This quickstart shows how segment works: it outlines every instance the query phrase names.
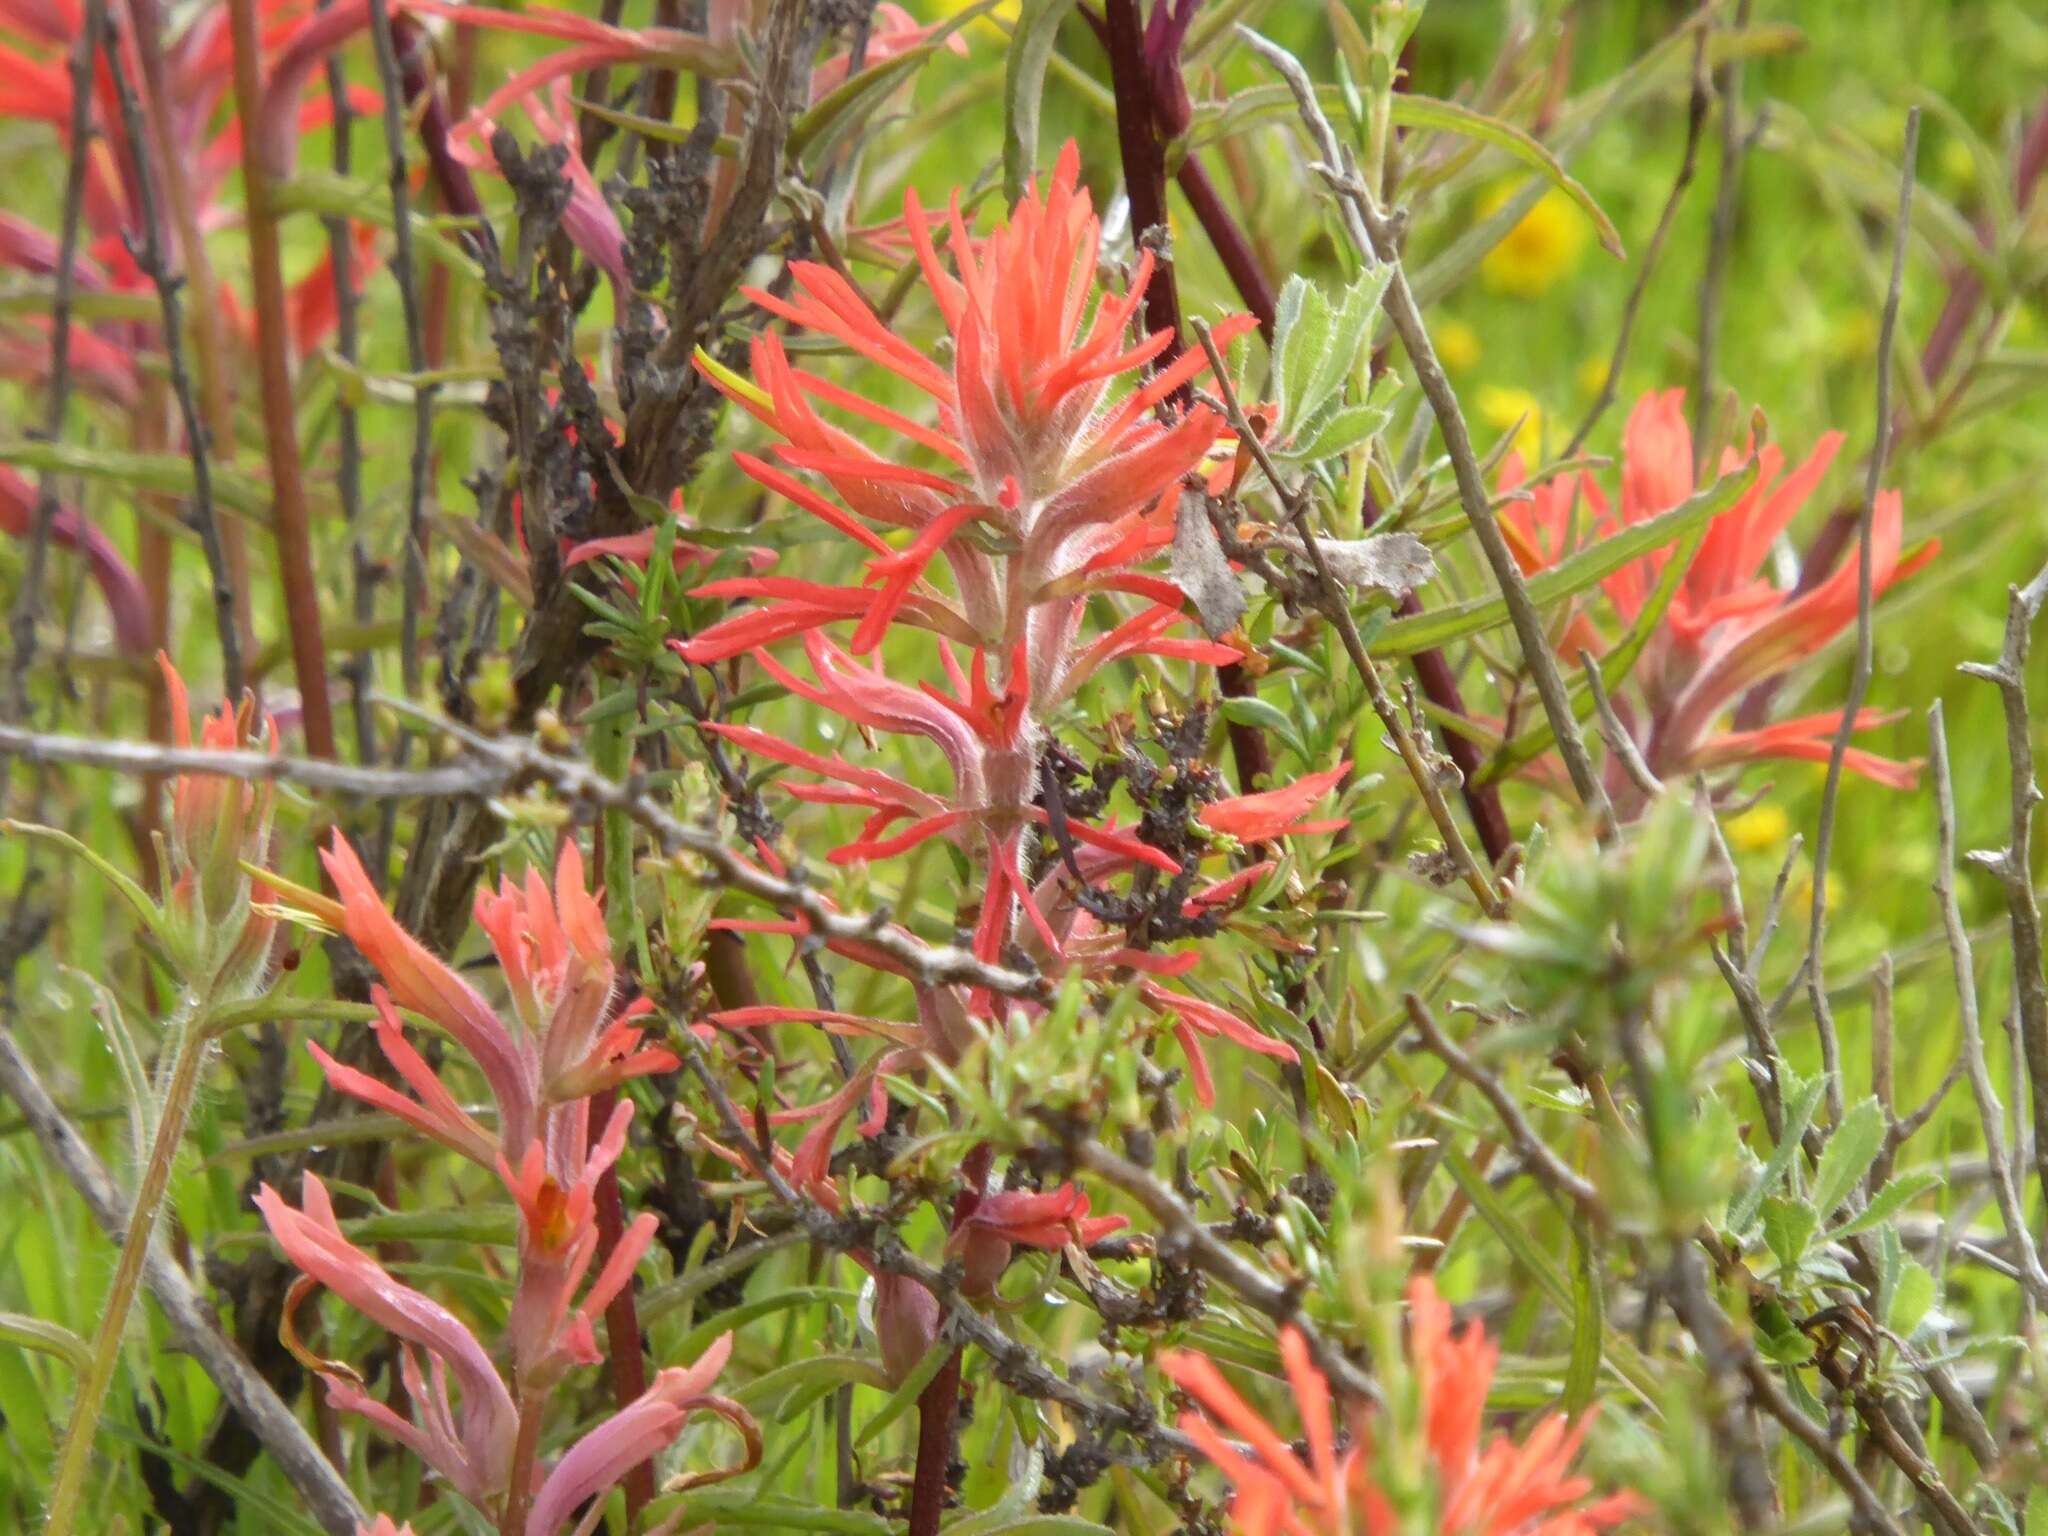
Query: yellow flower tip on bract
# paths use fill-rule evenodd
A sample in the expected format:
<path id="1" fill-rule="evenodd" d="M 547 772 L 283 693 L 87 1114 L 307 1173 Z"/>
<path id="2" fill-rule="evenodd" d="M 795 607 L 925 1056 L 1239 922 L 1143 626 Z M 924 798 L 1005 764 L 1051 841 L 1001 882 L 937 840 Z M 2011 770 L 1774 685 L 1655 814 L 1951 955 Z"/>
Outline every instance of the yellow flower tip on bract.
<path id="1" fill-rule="evenodd" d="M 1563 192 L 1547 191 L 1481 261 L 1481 276 L 1489 288 L 1523 298 L 1538 297 L 1576 267 L 1589 237 L 1588 221 Z M 1482 218 L 1498 210 L 1511 194 L 1504 187 L 1482 203 Z"/>
<path id="2" fill-rule="evenodd" d="M 1488 385 L 1476 391 L 1475 404 L 1481 420 L 1496 432 L 1515 431 L 1514 447 L 1526 464 L 1536 465 L 1542 461 L 1543 437 L 1543 411 L 1535 396 L 1525 389 Z"/>
<path id="3" fill-rule="evenodd" d="M 1467 372 L 1477 365 L 1481 358 L 1483 350 L 1479 335 L 1473 327 L 1462 320 L 1447 319 L 1436 328 L 1433 338 L 1438 355 L 1445 368 L 1454 373 Z"/>
<path id="4" fill-rule="evenodd" d="M 1726 823 L 1724 830 L 1732 847 L 1744 853 L 1764 852 L 1782 847 L 1791 832 L 1791 821 L 1786 811 L 1774 803 L 1762 802 L 1732 818 Z"/>

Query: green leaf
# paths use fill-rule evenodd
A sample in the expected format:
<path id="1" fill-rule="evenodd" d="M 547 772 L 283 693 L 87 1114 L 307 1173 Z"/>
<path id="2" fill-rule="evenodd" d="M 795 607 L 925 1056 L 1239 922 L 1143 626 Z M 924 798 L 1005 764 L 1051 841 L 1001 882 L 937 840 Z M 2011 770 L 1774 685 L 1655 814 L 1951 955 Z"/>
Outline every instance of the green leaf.
<path id="1" fill-rule="evenodd" d="M 1886 1222 L 1915 1199 L 1943 1183 L 1943 1177 L 1930 1171 L 1895 1178 L 1880 1189 L 1864 1209 L 1828 1233 L 1829 1240 L 1839 1240 L 1868 1231 Z"/>
<path id="2" fill-rule="evenodd" d="M 139 884 L 95 850 L 68 833 L 56 828 L 12 820 L 0 820 L 0 835 L 20 835 L 50 843 L 84 860 L 112 885 L 129 905 L 143 926 L 168 948 L 169 940 L 163 917 L 156 904 Z"/>
<path id="3" fill-rule="evenodd" d="M 1274 733 L 1306 764 L 1309 754 L 1289 717 L 1274 704 L 1254 696 L 1222 698 L 1217 710 L 1228 723 L 1251 726 Z"/>
<path id="4" fill-rule="evenodd" d="M 1907 1258 L 1903 1262 L 1891 1295 L 1885 1318 L 1886 1326 L 1902 1338 L 1910 1338 L 1933 1305 L 1937 1292 L 1936 1283 L 1931 1273 L 1915 1259 Z"/>
<path id="5" fill-rule="evenodd" d="M 743 1488 L 695 1489 L 675 1498 L 656 1501 L 648 1507 L 652 1517 L 687 1508 L 689 1525 L 763 1527 L 773 1530 L 823 1533 L 827 1536 L 890 1536 L 901 1527 L 880 1516 L 857 1510 L 839 1510 Z"/>
<path id="6" fill-rule="evenodd" d="M 191 1456 L 166 1443 L 147 1437 L 126 1425 L 110 1418 L 101 1421 L 100 1434 L 110 1435 L 167 1462 L 179 1470 L 214 1485 L 230 1495 L 239 1515 L 262 1518 L 261 1529 L 283 1536 L 325 1536 L 322 1527 L 285 1501 L 208 1462 Z"/>
<path id="7" fill-rule="evenodd" d="M 1785 1270 L 1793 1270 L 1800 1263 L 1819 1224 L 1819 1218 L 1813 1206 L 1804 1201 L 1780 1196 L 1770 1196 L 1762 1202 L 1761 1213 L 1766 1242 Z"/>
<path id="8" fill-rule="evenodd" d="M 1305 440 L 1292 443 L 1274 457 L 1284 460 L 1309 463 L 1332 459 L 1347 454 L 1383 429 L 1391 413 L 1383 406 L 1359 403 L 1339 407 L 1325 415 L 1309 429 Z"/>
<path id="9" fill-rule="evenodd" d="M 1013 203 L 1021 197 L 1035 167 L 1045 73 L 1062 23 L 1076 0 L 1024 0 L 1013 30 L 1006 55 L 1004 85 L 1004 176 L 1006 197 Z"/>
<path id="10" fill-rule="evenodd" d="M 1314 416 L 1311 398 L 1318 385 L 1318 376 L 1330 352 L 1336 322 L 1328 300 L 1320 288 L 1295 275 L 1288 278 L 1276 318 L 1274 346 L 1274 386 L 1276 410 L 1283 436 Z"/>
<path id="11" fill-rule="evenodd" d="M 1400 127 L 1461 135 L 1499 150 L 1531 170 L 1570 199 L 1592 223 L 1604 249 L 1620 260 L 1626 252 L 1612 222 L 1586 188 L 1570 175 L 1553 152 L 1520 127 L 1444 99 L 1397 92 L 1391 98 L 1391 120 Z M 1293 117 L 1297 109 L 1289 86 L 1263 85 L 1233 93 L 1222 109 L 1198 109 L 1189 141 L 1190 149 L 1228 137 L 1257 121 Z M 1344 112 L 1343 93 L 1335 83 L 1317 86 L 1317 100 L 1327 114 Z"/>
<path id="12" fill-rule="evenodd" d="M 1577 1308 L 1572 1287 L 1553 1259 L 1537 1242 L 1526 1225 L 1517 1219 L 1484 1176 L 1462 1153 L 1446 1148 L 1445 1166 L 1475 1211 L 1533 1277 L 1559 1310 L 1576 1314 Z M 1613 1330 L 1605 1331 L 1605 1361 L 1645 1404 L 1654 1406 L 1659 1389 L 1657 1377 L 1631 1341 Z"/>
<path id="13" fill-rule="evenodd" d="M 724 1333 L 735 1330 L 757 1319 L 782 1311 L 819 1303 L 840 1303 L 850 1305 L 857 1300 L 857 1293 L 842 1288 L 811 1286 L 784 1288 L 727 1309 L 699 1323 L 672 1348 L 677 1359 L 693 1359 Z"/>
<path id="14" fill-rule="evenodd" d="M 24 440 L 0 443 L 0 462 L 40 473 L 55 473 L 100 481 L 188 500 L 196 493 L 191 459 L 184 453 L 129 452 L 99 445 Z M 211 493 L 216 504 L 264 523 L 270 518 L 268 488 L 216 460 L 209 465 Z"/>
<path id="15" fill-rule="evenodd" d="M 1575 1418 L 1590 1406 L 1597 1390 L 1605 1321 L 1601 1273 L 1591 1235 L 1582 1221 L 1573 1223 L 1574 1253 L 1572 1276 L 1574 1296 L 1572 1345 L 1564 1385 L 1563 1399 L 1567 1414 Z"/>
<path id="16" fill-rule="evenodd" d="M 572 97 L 572 102 L 580 111 L 636 134 L 648 141 L 680 145 L 688 142 L 695 130 L 694 126 L 658 119 L 583 97 Z M 740 143 L 735 137 L 720 135 L 714 143 L 711 152 L 720 158 L 737 158 Z M 818 112 L 826 103 L 822 102 L 797 120 L 799 127 L 812 112 Z"/>
<path id="17" fill-rule="evenodd" d="M 905 1412 L 920 1396 L 924 1388 L 938 1374 L 957 1345 L 941 1336 L 933 1342 L 908 1375 L 887 1400 L 859 1429 L 853 1441 L 856 1449 L 868 1443 Z"/>
<path id="18" fill-rule="evenodd" d="M 1514 125 L 1447 100 L 1396 91 L 1391 100 L 1392 122 L 1404 127 L 1451 133 L 1473 138 L 1505 152 L 1539 174 L 1574 202 L 1593 224 L 1604 249 L 1618 260 L 1627 256 L 1615 226 L 1588 191 L 1567 172 L 1561 162 L 1535 138 Z"/>
<path id="19" fill-rule="evenodd" d="M 1754 483 L 1757 467 L 1754 457 L 1742 472 L 1732 472 L 1668 511 L 1617 531 L 1527 579 L 1528 596 L 1540 608 L 1552 606 L 1584 591 L 1636 559 L 1664 547 L 1727 509 Z M 1411 655 L 1502 625 L 1508 616 L 1505 598 L 1497 596 L 1466 601 L 1388 623 L 1373 649 L 1384 655 Z"/>
<path id="20" fill-rule="evenodd" d="M 1659 576 L 1659 582 L 1621 642 L 1600 661 L 1601 679 L 1611 698 L 1631 673 L 1691 568 L 1712 521 L 1699 524 L 1679 541 Z M 1551 748 L 1555 741 L 1554 731 L 1546 717 L 1496 752 L 1481 769 L 1476 782 L 1482 786 L 1498 782 Z M 1573 677 L 1574 717 L 1582 722 L 1591 716 L 1597 704 L 1581 673 Z"/>
<path id="21" fill-rule="evenodd" d="M 887 1392 L 888 1386 L 876 1361 L 864 1356 L 832 1354 L 802 1359 L 773 1369 L 735 1389 L 731 1395 L 744 1406 L 773 1405 L 768 1411 L 778 1423 L 790 1417 L 793 1404 L 799 1397 L 810 1401 L 810 1389 L 821 1387 L 827 1391 L 850 1382 Z"/>
<path id="22" fill-rule="evenodd" d="M 51 1356 L 64 1362 L 75 1371 L 82 1371 L 89 1365 L 90 1353 L 86 1340 L 72 1330 L 54 1322 L 13 1312 L 0 1312 L 0 1342 Z"/>
<path id="23" fill-rule="evenodd" d="M 1812 1200 L 1819 1220 L 1831 1215 L 1861 1180 L 1875 1160 L 1885 1137 L 1885 1116 L 1876 1098 L 1869 1096 L 1848 1110 L 1828 1141 L 1813 1177 Z"/>
<path id="24" fill-rule="evenodd" d="M 1802 1139 L 1822 1096 L 1824 1083 L 1817 1077 L 1798 1084 L 1786 1101 L 1783 1135 L 1768 1161 L 1752 1184 L 1731 1199 L 1726 1224 L 1729 1231 L 1739 1236 L 1747 1232 L 1755 1222 L 1763 1200 L 1788 1173 L 1798 1153 Z M 1787 1073 L 1788 1086 L 1793 1081 Z"/>

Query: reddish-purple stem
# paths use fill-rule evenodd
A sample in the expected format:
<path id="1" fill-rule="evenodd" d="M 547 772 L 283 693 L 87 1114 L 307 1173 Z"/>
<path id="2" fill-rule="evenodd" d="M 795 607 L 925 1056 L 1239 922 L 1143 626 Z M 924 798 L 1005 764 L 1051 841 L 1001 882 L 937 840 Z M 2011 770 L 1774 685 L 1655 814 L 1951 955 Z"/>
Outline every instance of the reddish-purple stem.
<path id="1" fill-rule="evenodd" d="M 609 1367 L 615 1406 L 623 1410 L 646 1392 L 647 1382 L 633 1285 L 628 1282 L 609 1303 L 604 1312 Z M 595 1213 L 598 1241 L 593 1263 L 600 1270 L 609 1260 L 624 1234 L 623 1208 L 615 1166 L 602 1174 L 595 1191 Z M 640 1462 L 624 1477 L 628 1528 L 637 1528 L 641 1513 L 656 1495 L 653 1462 Z M 617 1098 L 617 1090 L 607 1090 L 592 1097 L 589 1108 L 590 1124 L 602 1126 L 609 1123 Z"/>
<path id="2" fill-rule="evenodd" d="M 955 1348 L 918 1400 L 919 1432 L 907 1536 L 938 1536 L 945 1505 L 958 1405 L 963 1350 Z"/>
<path id="3" fill-rule="evenodd" d="M 1262 336 L 1272 342 L 1276 310 L 1276 297 L 1248 237 L 1222 200 L 1220 193 L 1194 153 L 1188 152 L 1175 179 L 1248 310 L 1257 318 Z"/>

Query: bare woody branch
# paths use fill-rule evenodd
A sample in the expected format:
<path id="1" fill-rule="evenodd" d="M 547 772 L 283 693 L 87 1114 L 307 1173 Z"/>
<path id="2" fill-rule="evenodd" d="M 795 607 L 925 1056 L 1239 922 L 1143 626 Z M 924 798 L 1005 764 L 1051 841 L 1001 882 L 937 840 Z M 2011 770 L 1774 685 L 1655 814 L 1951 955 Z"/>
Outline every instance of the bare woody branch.
<path id="1" fill-rule="evenodd" d="M 1838 804 L 1848 750 L 1868 690 L 1872 667 L 1873 552 L 1871 545 L 1876 503 L 1891 439 L 1890 379 L 1891 359 L 1903 283 L 1914 187 L 1920 122 L 1918 106 L 1907 113 L 1900 188 L 1895 219 L 1890 282 L 1883 310 L 1877 354 L 1876 438 L 1869 460 L 1858 532 L 1856 657 L 1841 720 L 1831 747 L 1815 842 L 1807 974 L 1809 996 L 1827 1072 L 1827 1099 L 1831 1118 L 1839 1123 L 1843 1110 L 1839 1040 L 1827 994 L 1824 959 L 1828 871 Z"/>
<path id="2" fill-rule="evenodd" d="M 797 876 L 778 876 L 744 858 L 709 830 L 686 823 L 659 803 L 641 784 L 611 780 L 579 759 L 555 755 L 533 740 L 500 741 L 457 730 L 467 755 L 455 763 L 419 770 L 381 769 L 325 760 L 250 752 L 217 752 L 39 733 L 0 725 L 0 753 L 34 764 L 74 764 L 136 775 L 207 773 L 248 781 L 289 782 L 309 789 L 364 798 L 488 798 L 524 784 L 543 783 L 569 799 L 597 809 L 622 811 L 650 834 L 663 854 L 690 853 L 707 860 L 717 881 L 805 919 L 822 938 L 858 942 L 887 954 L 927 985 L 955 980 L 1010 996 L 1042 997 L 1050 988 L 1042 975 L 986 963 L 959 946 L 926 944 L 889 921 L 885 913 L 846 914 Z"/>
<path id="3" fill-rule="evenodd" d="M 1400 218 L 1383 213 L 1355 171 L 1319 104 L 1312 83 L 1296 58 L 1249 28 L 1238 25 L 1237 34 L 1284 78 L 1295 98 L 1301 115 L 1326 163 L 1319 168 L 1333 187 L 1351 239 L 1362 256 L 1391 268 L 1382 305 L 1416 371 L 1418 382 L 1435 416 L 1454 470 L 1460 501 L 1505 602 L 1523 654 L 1577 795 L 1611 839 L 1614 819 L 1582 739 L 1569 695 L 1555 662 L 1543 624 L 1499 526 L 1457 397 L 1438 359 L 1399 257 Z"/>

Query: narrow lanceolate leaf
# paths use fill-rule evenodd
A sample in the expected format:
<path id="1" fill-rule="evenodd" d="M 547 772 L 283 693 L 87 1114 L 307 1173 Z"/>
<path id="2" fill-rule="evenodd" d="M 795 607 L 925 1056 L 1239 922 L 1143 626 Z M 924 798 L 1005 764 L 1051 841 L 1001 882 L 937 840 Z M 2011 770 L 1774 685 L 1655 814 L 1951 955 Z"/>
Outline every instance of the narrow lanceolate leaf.
<path id="1" fill-rule="evenodd" d="M 1727 1217 L 1727 1229 L 1738 1236 L 1747 1231 L 1757 1219 L 1763 1199 L 1784 1179 L 1799 1151 L 1801 1141 L 1820 1101 L 1824 1086 L 1823 1079 L 1817 1078 L 1799 1085 L 1786 1102 L 1783 1135 L 1768 1161 L 1755 1180 L 1731 1200 Z"/>
<path id="2" fill-rule="evenodd" d="M 1517 126 L 1450 101 L 1398 92 L 1392 97 L 1392 121 L 1404 127 L 1453 133 L 1476 139 L 1507 153 L 1547 179 L 1577 205 L 1594 226 L 1604 249 L 1618 259 L 1625 259 L 1626 251 L 1614 225 L 1592 196 L 1542 144 Z"/>
<path id="3" fill-rule="evenodd" d="M 1611 696 L 1620 690 L 1669 607 L 1704 542 L 1710 523 L 1702 522 L 1685 535 L 1672 552 L 1651 595 L 1620 644 L 1599 662 L 1603 685 Z M 1476 776 L 1476 782 L 1483 786 L 1506 778 L 1553 747 L 1555 731 L 1546 718 L 1497 750 Z M 1595 711 L 1594 697 L 1581 672 L 1572 675 L 1573 717 L 1583 722 Z"/>
<path id="4" fill-rule="evenodd" d="M 1538 608 L 1551 607 L 1587 590 L 1622 567 L 1673 542 L 1688 531 L 1727 510 L 1755 480 L 1756 466 L 1752 460 L 1743 471 L 1732 472 L 1668 511 L 1619 530 L 1527 579 L 1527 591 Z M 1434 648 L 1507 623 L 1506 599 L 1496 596 L 1467 601 L 1388 623 L 1373 648 L 1383 655 L 1406 655 Z"/>
<path id="5" fill-rule="evenodd" d="M 1827 1143 L 1813 1178 L 1812 1201 L 1817 1217 L 1824 1221 L 1862 1180 L 1881 1148 L 1885 1133 L 1885 1116 L 1878 1101 L 1870 1096 L 1849 1109 Z"/>
<path id="6" fill-rule="evenodd" d="M 1552 1256 L 1538 1243 L 1528 1226 L 1516 1217 L 1479 1169 L 1463 1154 L 1447 1148 L 1444 1165 L 1473 1208 L 1560 1310 L 1577 1316 L 1577 1305 L 1571 1284 Z M 1605 1360 L 1645 1406 L 1654 1407 L 1659 1388 L 1654 1374 L 1632 1341 L 1618 1333 L 1608 1332 L 1605 1338 Z"/>
<path id="7" fill-rule="evenodd" d="M 1899 1176 L 1885 1185 L 1861 1212 L 1829 1231 L 1828 1240 L 1841 1240 L 1873 1229 L 1889 1221 L 1914 1200 L 1945 1181 L 1940 1175 L 1928 1172 Z"/>
<path id="8" fill-rule="evenodd" d="M 1014 28 L 1006 56 L 1004 87 L 1004 175 L 1006 196 L 1013 202 L 1019 199 L 1035 169 L 1044 78 L 1061 24 L 1076 0 L 1025 0 Z"/>
<path id="9" fill-rule="evenodd" d="M 856 1449 L 868 1443 L 910 1408 L 943 1366 L 956 1345 L 942 1337 L 930 1346 L 898 1388 L 856 1434 L 854 1444 Z"/>
<path id="10" fill-rule="evenodd" d="M 185 453 L 126 452 L 99 445 L 19 440 L 0 443 L 0 463 L 43 473 L 54 473 L 107 482 L 187 500 L 195 494 L 192 462 Z M 269 514 L 269 493 L 250 477 L 224 467 L 217 461 L 210 466 L 211 495 L 217 504 L 250 518 L 267 521 Z"/>
<path id="11" fill-rule="evenodd" d="M 1590 1406 L 1597 1390 L 1605 1326 L 1604 1299 L 1598 1257 L 1592 1235 L 1583 1222 L 1575 1222 L 1572 1280 L 1574 1299 L 1572 1342 L 1563 1395 L 1566 1412 L 1575 1418 Z"/>
<path id="12" fill-rule="evenodd" d="M 90 1357 L 86 1341 L 75 1332 L 55 1322 L 14 1312 L 0 1312 L 0 1344 L 37 1352 L 62 1360 L 75 1371 L 85 1369 Z"/>
<path id="13" fill-rule="evenodd" d="M 1586 188 L 1567 172 L 1558 157 L 1525 130 L 1505 121 L 1447 100 L 1398 92 L 1391 99 L 1391 120 L 1400 127 L 1461 135 L 1504 152 L 1566 195 L 1594 226 L 1602 247 L 1619 260 L 1626 251 L 1611 220 Z M 1290 89 L 1283 84 L 1259 86 L 1234 93 L 1221 109 L 1198 109 L 1190 144 L 1195 147 L 1226 138 L 1257 121 L 1294 116 L 1296 110 Z M 1318 86 L 1318 100 L 1326 113 L 1343 114 L 1345 109 L 1341 90 L 1335 83 Z"/>

